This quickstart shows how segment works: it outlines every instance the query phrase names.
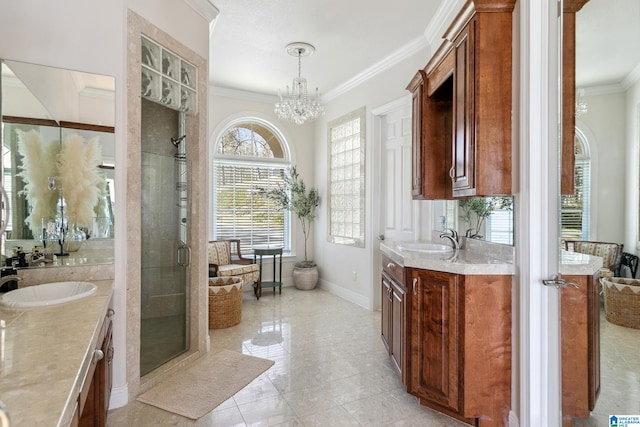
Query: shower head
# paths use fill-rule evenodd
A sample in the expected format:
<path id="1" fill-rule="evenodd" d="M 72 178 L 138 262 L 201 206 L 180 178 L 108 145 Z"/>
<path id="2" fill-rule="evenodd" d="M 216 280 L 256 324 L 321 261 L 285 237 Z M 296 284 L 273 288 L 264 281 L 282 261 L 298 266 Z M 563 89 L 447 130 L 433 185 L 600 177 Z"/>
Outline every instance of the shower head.
<path id="1" fill-rule="evenodd" d="M 186 137 L 186 134 L 178 138 L 171 138 L 171 140 L 172 144 L 176 147 L 178 147 L 181 142 L 183 142 Z"/>

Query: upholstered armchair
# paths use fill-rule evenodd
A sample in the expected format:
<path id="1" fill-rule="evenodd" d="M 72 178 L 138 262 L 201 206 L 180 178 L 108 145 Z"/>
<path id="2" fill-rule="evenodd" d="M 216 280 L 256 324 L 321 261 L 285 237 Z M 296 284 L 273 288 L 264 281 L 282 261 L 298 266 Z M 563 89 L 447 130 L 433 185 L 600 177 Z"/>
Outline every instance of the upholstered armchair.
<path id="1" fill-rule="evenodd" d="M 210 241 L 208 247 L 209 277 L 240 277 L 243 281 L 244 285 L 255 284 L 253 292 L 257 294 L 259 287 L 260 276 L 259 269 L 259 265 L 254 264 L 253 260 L 242 256 L 240 246 L 240 240 L 236 239 L 228 239 L 230 240 Z M 232 248 L 234 252 L 232 255 Z"/>
<path id="2" fill-rule="evenodd" d="M 598 256 L 603 258 L 603 269 L 608 269 L 615 276 L 620 276 L 620 271 L 623 249 L 623 244 L 603 242 L 572 240 L 565 240 L 565 250 L 591 255 Z"/>

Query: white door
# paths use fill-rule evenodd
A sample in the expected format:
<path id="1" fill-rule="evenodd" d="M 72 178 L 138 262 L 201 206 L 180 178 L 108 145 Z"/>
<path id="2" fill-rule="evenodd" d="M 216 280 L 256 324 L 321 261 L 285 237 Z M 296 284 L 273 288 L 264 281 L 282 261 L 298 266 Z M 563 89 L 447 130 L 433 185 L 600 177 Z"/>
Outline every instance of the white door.
<path id="1" fill-rule="evenodd" d="M 412 188 L 411 181 L 412 159 L 411 141 L 412 121 L 410 105 L 402 105 L 385 115 L 381 116 L 381 174 L 380 233 L 385 239 L 398 241 L 403 240 L 413 240 L 415 235 L 415 218 L 416 212 L 414 212 L 411 192 Z"/>
<path id="2" fill-rule="evenodd" d="M 373 193 L 372 201 L 373 211 L 372 229 L 375 236 L 371 257 L 373 269 L 372 309 L 379 309 L 381 300 L 381 261 L 379 243 L 381 239 L 392 240 L 413 240 L 415 235 L 417 214 L 411 195 L 411 132 L 412 128 L 411 109 L 411 97 L 408 93 L 405 97 L 373 110 L 373 136 L 376 147 L 373 163 Z"/>

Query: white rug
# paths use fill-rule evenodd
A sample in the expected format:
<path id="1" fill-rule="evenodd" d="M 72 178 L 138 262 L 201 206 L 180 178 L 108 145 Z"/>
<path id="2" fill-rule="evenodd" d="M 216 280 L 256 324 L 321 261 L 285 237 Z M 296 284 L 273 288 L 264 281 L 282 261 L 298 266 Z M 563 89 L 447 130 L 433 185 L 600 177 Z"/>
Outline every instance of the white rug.
<path id="1" fill-rule="evenodd" d="M 198 419 L 211 411 L 239 391 L 274 364 L 273 361 L 226 350 L 215 353 L 209 353 L 198 360 L 192 365 L 169 376 L 146 392 L 138 396 L 137 400 L 192 419 Z"/>

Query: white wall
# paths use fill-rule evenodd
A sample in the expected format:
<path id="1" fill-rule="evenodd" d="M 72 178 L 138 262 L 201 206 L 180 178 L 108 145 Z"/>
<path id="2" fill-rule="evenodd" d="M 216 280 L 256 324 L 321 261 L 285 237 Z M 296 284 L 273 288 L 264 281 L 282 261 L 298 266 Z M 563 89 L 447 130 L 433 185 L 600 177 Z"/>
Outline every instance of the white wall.
<path id="1" fill-rule="evenodd" d="M 377 244 L 378 224 L 374 224 L 375 212 L 380 207 L 373 202 L 378 200 L 378 195 L 373 194 L 373 186 L 377 171 L 374 167 L 374 158 L 378 156 L 380 147 L 374 146 L 372 109 L 404 97 L 411 97 L 405 88 L 417 71 L 425 66 L 430 56 L 429 48 L 424 48 L 415 54 L 335 99 L 325 104 L 325 116 L 316 122 L 315 133 L 316 184 L 323 199 L 314 228 L 316 259 L 320 274 L 320 286 L 366 308 L 373 308 L 373 290 L 377 283 L 372 264 L 372 253 Z M 328 170 L 327 147 L 327 123 L 363 106 L 366 108 L 365 188 L 365 248 L 358 248 L 331 243 L 327 241 L 328 234 L 327 178 Z"/>
<path id="2" fill-rule="evenodd" d="M 592 161 L 592 177 L 591 181 L 592 189 L 592 222 L 590 240 L 624 243 L 625 239 L 625 179 L 626 137 L 625 94 L 621 92 L 589 96 L 583 98 L 588 105 L 588 112 L 576 120 L 576 125 L 589 139 Z"/>
<path id="3" fill-rule="evenodd" d="M 112 405 L 120 406 L 126 402 L 126 299 L 127 278 L 125 274 L 127 261 L 126 241 L 140 236 L 126 236 L 126 169 L 117 166 L 126 164 L 127 106 L 125 101 L 127 52 L 126 47 L 128 7 L 203 57 L 208 59 L 208 22 L 183 2 L 168 0 L 113 0 L 99 3 L 80 0 L 49 1 L 45 0 L 27 0 L 17 2 L 3 2 L 0 18 L 0 57 L 13 60 L 114 76 L 116 83 L 116 113 L 115 118 L 116 162 L 116 194 L 115 281 L 114 308 L 116 312 L 114 319 L 114 393 L 118 395 Z"/>

